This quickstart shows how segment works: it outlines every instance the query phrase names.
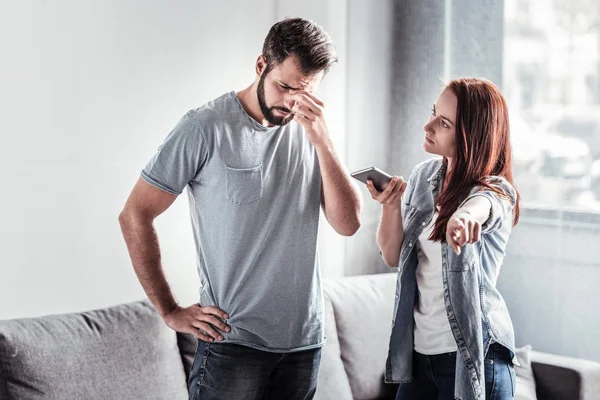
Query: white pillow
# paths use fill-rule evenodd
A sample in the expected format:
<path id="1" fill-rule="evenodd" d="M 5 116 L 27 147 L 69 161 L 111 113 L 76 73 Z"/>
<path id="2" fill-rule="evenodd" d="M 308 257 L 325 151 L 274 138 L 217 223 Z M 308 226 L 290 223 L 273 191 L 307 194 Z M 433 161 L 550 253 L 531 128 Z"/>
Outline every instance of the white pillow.
<path id="1" fill-rule="evenodd" d="M 516 387 L 515 400 L 537 400 L 536 391 L 536 387 L 531 362 L 531 345 L 527 345 L 523 347 L 515 349 L 517 358 L 520 365 L 516 365 L 514 366 L 516 377 Z"/>

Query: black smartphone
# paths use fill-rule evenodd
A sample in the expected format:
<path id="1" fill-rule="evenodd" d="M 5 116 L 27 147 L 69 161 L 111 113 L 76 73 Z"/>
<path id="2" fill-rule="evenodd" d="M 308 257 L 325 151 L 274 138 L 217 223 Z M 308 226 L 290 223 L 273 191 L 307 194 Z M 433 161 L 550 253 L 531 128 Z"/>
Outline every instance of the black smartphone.
<path id="1" fill-rule="evenodd" d="M 358 171 L 352 172 L 351 175 L 354 178 L 366 184 L 367 180 L 371 180 L 375 188 L 380 192 L 384 190 L 387 186 L 392 178 L 392 176 L 381 170 L 375 167 L 370 167 Z"/>

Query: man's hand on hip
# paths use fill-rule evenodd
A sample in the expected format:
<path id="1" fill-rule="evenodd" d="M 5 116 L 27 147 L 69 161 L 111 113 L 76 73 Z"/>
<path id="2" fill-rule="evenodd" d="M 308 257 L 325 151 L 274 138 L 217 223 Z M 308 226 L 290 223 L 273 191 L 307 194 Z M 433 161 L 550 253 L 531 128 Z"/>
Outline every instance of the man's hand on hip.
<path id="1" fill-rule="evenodd" d="M 190 334 L 206 342 L 220 341 L 224 339 L 217 329 L 224 332 L 231 332 L 231 327 L 222 321 L 228 319 L 228 315 L 223 311 L 218 308 L 210 306 L 201 307 L 198 303 L 185 308 L 179 306 L 162 318 L 170 328 L 178 332 Z"/>

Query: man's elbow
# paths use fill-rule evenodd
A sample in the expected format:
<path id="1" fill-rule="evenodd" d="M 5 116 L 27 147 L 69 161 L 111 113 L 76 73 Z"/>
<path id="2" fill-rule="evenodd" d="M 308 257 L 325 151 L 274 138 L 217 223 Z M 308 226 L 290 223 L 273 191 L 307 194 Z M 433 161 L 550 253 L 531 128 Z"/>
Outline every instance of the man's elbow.
<path id="1" fill-rule="evenodd" d="M 354 235 L 359 229 L 361 224 L 360 223 L 360 219 L 357 218 L 350 221 L 346 221 L 346 223 L 342 224 L 342 226 L 337 229 L 336 230 L 338 234 L 349 237 Z"/>
<path id="2" fill-rule="evenodd" d="M 135 221 L 139 219 L 139 215 L 137 215 L 133 210 L 129 209 L 126 207 L 119 213 L 118 217 L 118 221 L 120 226 L 122 230 L 124 230 L 131 226 Z"/>
<path id="3" fill-rule="evenodd" d="M 360 229 L 361 223 L 360 217 L 361 211 L 361 203 L 360 200 L 355 210 L 350 215 L 345 222 L 345 227 L 343 235 L 346 236 L 352 236 Z"/>
<path id="4" fill-rule="evenodd" d="M 358 223 L 350 225 L 344 226 L 343 228 L 337 229 L 337 233 L 338 233 L 343 236 L 352 236 L 357 232 L 360 227 L 360 222 L 358 222 Z"/>
<path id="5" fill-rule="evenodd" d="M 118 218 L 119 225 L 121 228 L 121 230 L 124 230 L 129 224 L 131 220 L 131 217 L 129 213 L 124 209 L 119 213 Z"/>

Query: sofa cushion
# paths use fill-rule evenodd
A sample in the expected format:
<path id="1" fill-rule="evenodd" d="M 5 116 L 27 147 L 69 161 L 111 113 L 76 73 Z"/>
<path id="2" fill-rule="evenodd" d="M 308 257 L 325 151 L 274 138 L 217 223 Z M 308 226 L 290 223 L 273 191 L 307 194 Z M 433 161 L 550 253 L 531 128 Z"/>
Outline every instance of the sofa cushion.
<path id="1" fill-rule="evenodd" d="M 36 399 L 126 399 L 130 398 L 151 399 L 169 399 L 188 398 L 183 366 L 177 345 L 175 333 L 166 326 L 150 304 L 143 301 L 89 312 L 6 321 L 0 321 L 0 398 L 25 400 Z"/>
<path id="2" fill-rule="evenodd" d="M 324 291 L 330 299 L 333 307 L 341 351 L 341 355 L 350 384 L 354 399 L 368 399 L 394 397 L 397 386 L 384 383 L 385 361 L 387 357 L 390 334 L 396 282 L 396 273 L 385 273 L 383 274 L 349 277 L 332 281 L 328 280 L 324 282 Z"/>
<path id="3" fill-rule="evenodd" d="M 531 346 L 529 345 L 515 349 L 516 356 L 520 365 L 516 365 L 514 366 L 516 378 L 516 385 L 515 400 L 537 400 L 536 391 L 536 387 L 531 360 Z"/>
<path id="4" fill-rule="evenodd" d="M 325 315 L 325 333 L 327 340 L 325 345 L 322 350 L 318 384 L 315 400 L 352 400 L 352 394 L 349 381 L 341 357 L 341 353 L 333 307 L 326 288 L 324 291 Z"/>

